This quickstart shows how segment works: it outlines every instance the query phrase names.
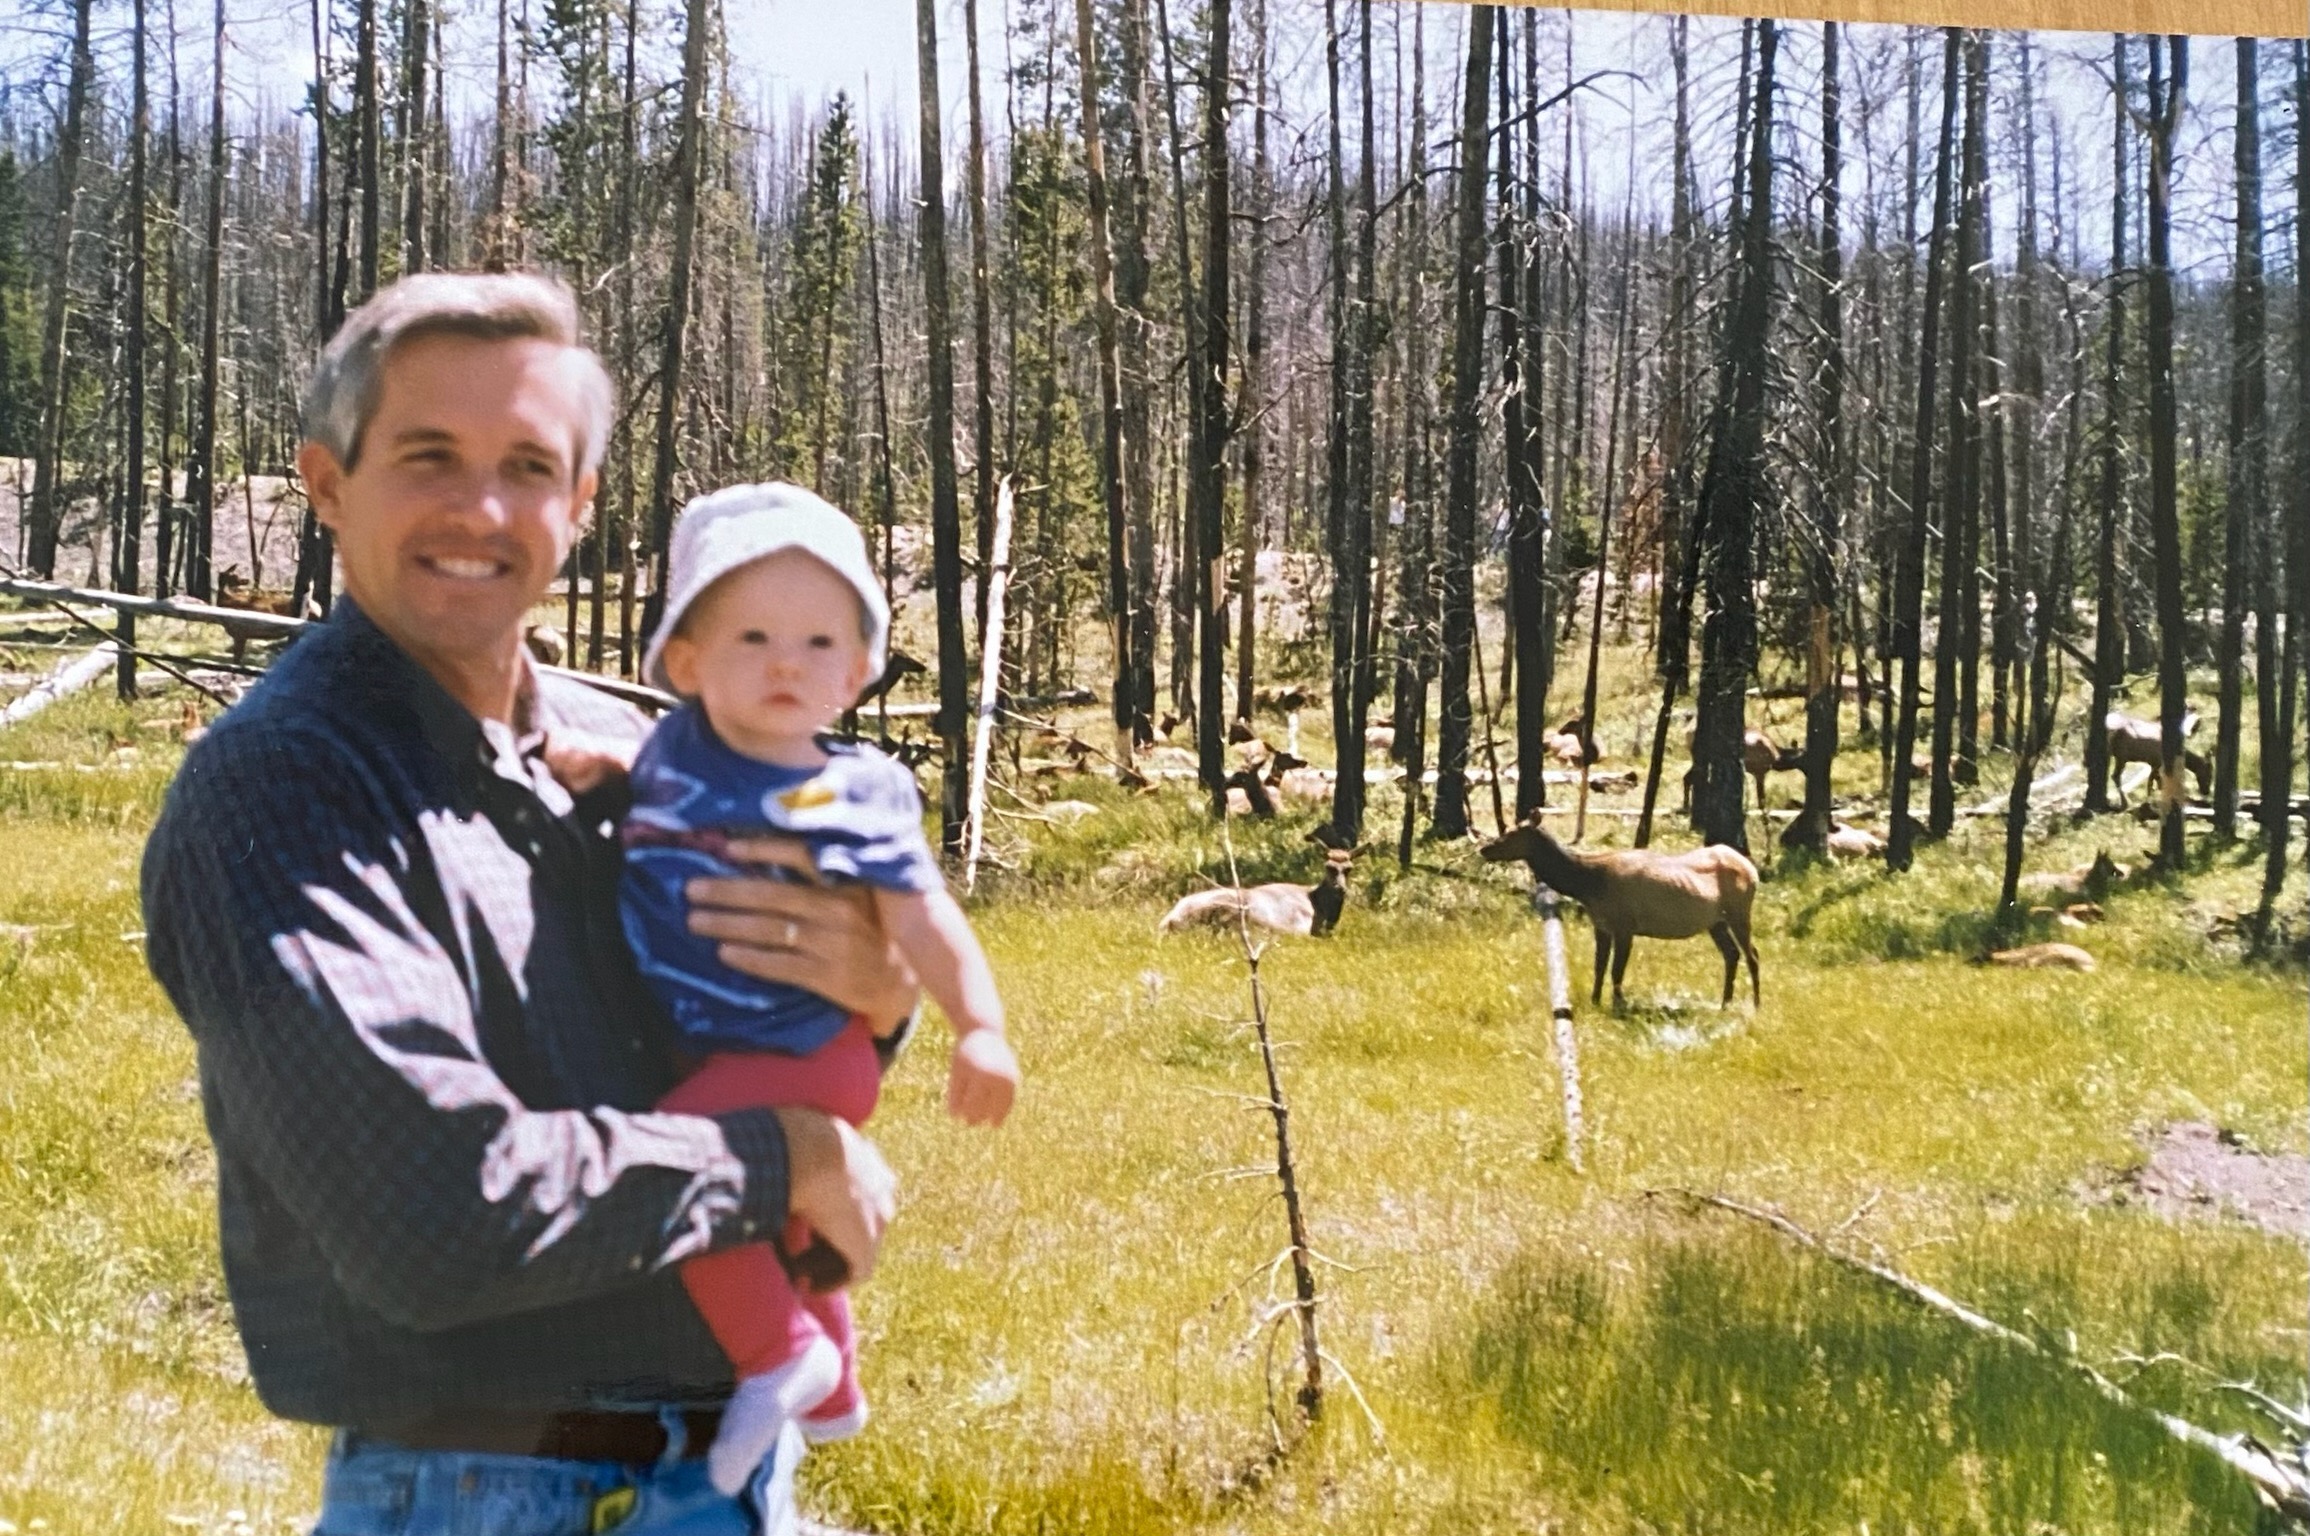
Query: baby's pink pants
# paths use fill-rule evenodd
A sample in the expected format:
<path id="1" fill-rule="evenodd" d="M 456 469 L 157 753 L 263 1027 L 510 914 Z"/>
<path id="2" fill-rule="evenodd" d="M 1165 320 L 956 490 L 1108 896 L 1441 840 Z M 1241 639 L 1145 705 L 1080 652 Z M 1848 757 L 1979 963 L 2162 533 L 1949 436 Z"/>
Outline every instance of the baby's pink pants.
<path id="1" fill-rule="evenodd" d="M 843 1363 L 842 1379 L 832 1395 L 807 1415 L 814 1419 L 846 1415 L 858 1406 L 854 1330 L 845 1292 L 813 1292 L 797 1286 L 768 1242 L 726 1248 L 684 1262 L 681 1273 L 690 1295 L 740 1377 L 759 1375 L 796 1358 L 819 1335 L 836 1345 Z M 745 1108 L 809 1107 L 859 1126 L 869 1118 L 878 1098 L 881 1071 L 872 1033 L 862 1015 L 854 1017 L 840 1034 L 813 1054 L 798 1057 L 772 1052 L 723 1052 L 712 1055 L 661 1101 L 660 1109 L 712 1116 Z M 795 1217 L 777 1241 L 787 1254 L 800 1254 L 813 1240 L 807 1225 Z"/>

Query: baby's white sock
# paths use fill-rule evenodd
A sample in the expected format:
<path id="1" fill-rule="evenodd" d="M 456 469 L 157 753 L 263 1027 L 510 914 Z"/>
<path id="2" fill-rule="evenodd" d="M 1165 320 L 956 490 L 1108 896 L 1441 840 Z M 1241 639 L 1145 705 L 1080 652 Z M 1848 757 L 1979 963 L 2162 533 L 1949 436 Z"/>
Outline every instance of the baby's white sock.
<path id="1" fill-rule="evenodd" d="M 783 1427 L 828 1396 L 840 1381 L 841 1357 L 834 1345 L 823 1337 L 812 1340 L 798 1356 L 773 1370 L 741 1379 L 724 1413 L 708 1458 L 709 1478 L 717 1490 L 728 1496 L 737 1497 L 762 1461 L 777 1444 Z"/>

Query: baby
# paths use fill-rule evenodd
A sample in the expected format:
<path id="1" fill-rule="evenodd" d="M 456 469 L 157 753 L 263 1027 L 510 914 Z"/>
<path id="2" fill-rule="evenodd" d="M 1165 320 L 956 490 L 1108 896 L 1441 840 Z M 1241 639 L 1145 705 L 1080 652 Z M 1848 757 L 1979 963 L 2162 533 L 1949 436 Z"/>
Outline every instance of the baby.
<path id="1" fill-rule="evenodd" d="M 657 725 L 633 764 L 622 917 L 640 966 L 699 1065 L 660 1107 L 707 1115 L 749 1106 L 811 1106 L 857 1125 L 872 1113 L 880 1083 L 873 1024 L 812 993 L 748 977 L 721 962 L 715 941 L 688 932 L 685 887 L 693 878 L 747 874 L 725 858 L 726 839 L 779 831 L 804 839 L 821 877 L 866 886 L 881 924 L 957 1031 L 946 1096 L 950 1113 L 970 1124 L 999 1125 L 1012 1106 L 1020 1076 L 989 965 L 924 839 L 920 798 L 910 770 L 873 748 L 822 737 L 882 669 L 890 616 L 856 525 L 827 502 L 791 484 L 734 486 L 692 502 L 673 531 L 668 605 L 644 663 L 645 677 L 686 701 Z M 707 1461 L 714 1485 L 735 1496 L 792 1419 L 812 1444 L 854 1436 L 865 1424 L 847 1296 L 796 1282 L 768 1245 L 749 1245 L 688 1261 L 683 1280 L 740 1378 Z M 791 1259 L 812 1243 L 807 1229 L 790 1229 L 780 1243 Z"/>

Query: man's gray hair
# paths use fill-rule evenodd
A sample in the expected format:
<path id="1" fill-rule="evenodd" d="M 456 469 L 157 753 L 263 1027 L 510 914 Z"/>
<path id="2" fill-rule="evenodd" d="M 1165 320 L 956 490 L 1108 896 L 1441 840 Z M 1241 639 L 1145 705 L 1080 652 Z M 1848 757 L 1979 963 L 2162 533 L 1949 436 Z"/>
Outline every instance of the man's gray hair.
<path id="1" fill-rule="evenodd" d="M 351 313 L 322 353 L 303 397 L 302 424 L 306 437 L 327 447 L 347 470 L 354 467 L 381 396 L 384 365 L 396 348 L 420 337 L 450 335 L 485 340 L 535 338 L 572 349 L 581 418 L 575 423 L 576 475 L 598 467 L 612 424 L 613 385 L 597 355 L 580 340 L 579 314 L 572 292 L 557 279 L 535 274 L 432 273 L 408 276 L 382 289 Z"/>

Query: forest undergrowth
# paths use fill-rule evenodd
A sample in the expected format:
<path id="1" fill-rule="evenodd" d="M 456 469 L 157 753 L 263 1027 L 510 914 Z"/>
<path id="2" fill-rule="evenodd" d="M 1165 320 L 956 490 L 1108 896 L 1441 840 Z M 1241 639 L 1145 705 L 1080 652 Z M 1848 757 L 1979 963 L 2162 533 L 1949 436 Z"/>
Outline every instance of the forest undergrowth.
<path id="1" fill-rule="evenodd" d="M 809 1502 L 829 1518 L 871 1532 L 2015 1532 L 2235 1532 L 2262 1518 L 2242 1483 L 2038 1361 L 1978 1338 L 1761 1230 L 1659 1193 L 1714 1190 L 1777 1208 L 2118 1376 L 2142 1399 L 2222 1430 L 2258 1428 L 2219 1379 L 2303 1397 L 2302 1244 L 2216 1214 L 2179 1223 L 2119 1197 L 2157 1127 L 2211 1121 L 2252 1151 L 2305 1147 L 2304 971 L 2293 960 L 2247 962 L 2229 915 L 2253 908 L 2259 867 L 2250 842 L 2109 898 L 2106 921 L 2073 938 L 2098 958 L 2094 973 L 2008 972 L 1972 963 L 1996 903 L 2002 822 L 1966 818 L 1904 878 L 1870 865 L 1769 864 L 1759 903 L 1764 1006 L 1717 1008 L 1718 956 L 1706 944 L 1638 944 L 1622 1013 L 1587 1007 L 1587 930 L 1570 929 L 1589 1117 L 1585 1176 L 1567 1166 L 1537 936 L 1521 875 L 1482 866 L 1469 844 L 1418 843 L 1411 870 L 1367 848 L 1337 937 L 1276 943 L 1263 963 L 1322 1288 L 1318 1327 L 1338 1367 L 1322 1421 L 1302 1436 L 1260 1322 L 1282 1230 L 1240 949 L 1231 936 L 1155 934 L 1164 906 L 1227 870 L 1226 843 L 1188 783 L 1132 795 L 1101 779 L 1021 779 L 975 914 L 1010 1003 L 1029 1088 L 1001 1135 L 959 1131 L 938 1112 L 935 1049 L 901 1062 L 875 1127 L 905 1186 L 885 1267 L 859 1297 L 874 1427 L 805 1466 Z M 135 884 L 141 840 L 181 751 L 182 690 L 129 705 L 75 698 L 0 738 L 0 783 L 0 1411 L 0 1531 L 288 1531 L 316 1509 L 323 1432 L 272 1422 L 252 1397 L 216 1270 L 212 1173 L 185 1032 L 144 970 Z M 1245 880 L 1311 877 L 1315 807 L 1230 829 Z M 2116 816 L 2050 828 L 2030 867 L 2065 869 L 2101 849 L 2138 863 L 2156 829 Z M 1644 707 L 1635 659 L 1611 656 L 1601 735 L 1617 767 Z M 1864 744 L 1839 761 L 1840 789 L 1868 792 L 1876 759 Z M 1070 823 L 1035 819 L 1052 798 L 1094 805 Z M 1627 820 L 1599 814 L 1589 841 L 1627 841 Z M 1383 786 L 1370 811 L 1376 839 L 1401 803 Z M 1671 767 L 1664 838 L 1682 843 Z M 2000 794 L 1994 759 L 1974 797 Z"/>

